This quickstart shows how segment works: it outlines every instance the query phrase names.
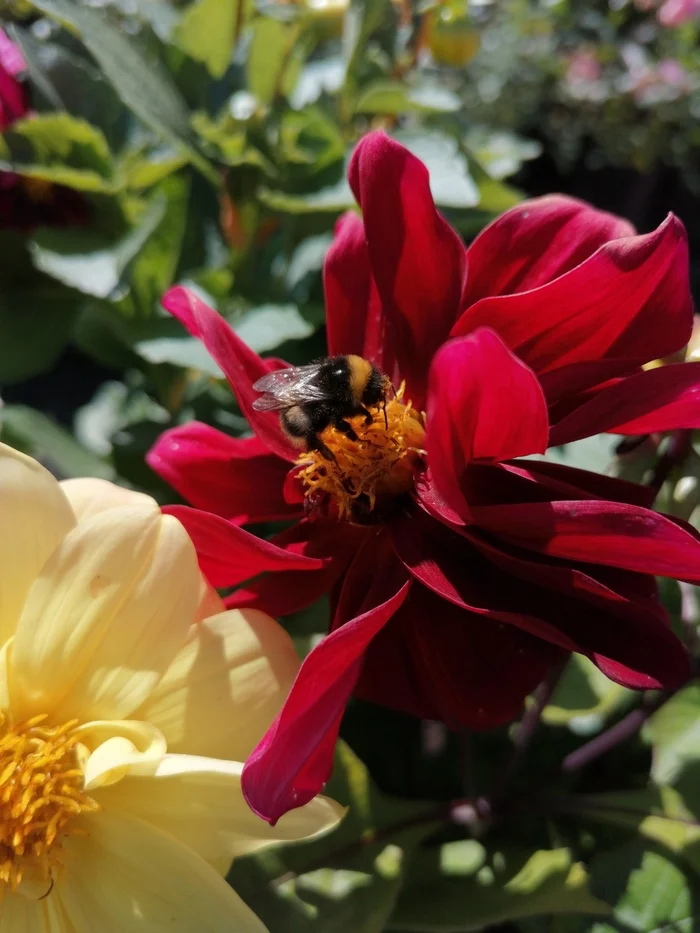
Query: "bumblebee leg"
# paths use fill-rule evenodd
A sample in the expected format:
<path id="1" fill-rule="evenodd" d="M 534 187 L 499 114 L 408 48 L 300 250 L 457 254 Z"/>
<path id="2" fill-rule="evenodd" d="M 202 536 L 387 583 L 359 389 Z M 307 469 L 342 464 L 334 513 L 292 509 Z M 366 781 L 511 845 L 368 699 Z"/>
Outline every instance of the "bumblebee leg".
<path id="1" fill-rule="evenodd" d="M 332 462 L 336 462 L 336 459 L 332 451 L 330 450 L 316 433 L 310 432 L 305 439 L 307 451 L 311 451 L 314 450 L 319 452 L 324 458 Z"/>
<path id="2" fill-rule="evenodd" d="M 333 422 L 336 429 L 347 436 L 351 441 L 358 441 L 358 436 L 350 424 L 342 418 L 338 418 Z"/>

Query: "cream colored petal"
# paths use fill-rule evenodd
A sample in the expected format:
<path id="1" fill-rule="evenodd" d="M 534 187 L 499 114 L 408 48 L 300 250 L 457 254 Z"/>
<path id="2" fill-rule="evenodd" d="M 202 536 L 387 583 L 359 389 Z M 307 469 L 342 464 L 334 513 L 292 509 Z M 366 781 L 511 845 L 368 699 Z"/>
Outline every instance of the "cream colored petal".
<path id="1" fill-rule="evenodd" d="M 152 722 L 160 728 L 167 738 L 169 751 L 244 761 L 279 711 L 299 667 L 299 661 L 289 636 L 274 619 L 257 610 L 232 610 L 201 622 L 191 629 L 189 640 L 143 706 L 134 713 L 134 718 Z"/>
<path id="2" fill-rule="evenodd" d="M 85 724 L 76 729 L 74 734 L 80 737 L 80 757 L 85 779 L 85 790 L 90 791 L 98 787 L 111 785 L 123 779 L 127 774 L 138 775 L 149 775 L 155 773 L 167 750 L 166 739 L 156 727 L 147 723 L 128 720 L 94 722 Z"/>
<path id="3" fill-rule="evenodd" d="M 36 461 L 0 443 L 0 512 L 2 527 L 0 538 L 0 646 L 13 634 L 29 589 L 46 561 L 76 522 L 68 501 L 54 477 Z"/>
<path id="4" fill-rule="evenodd" d="M 153 777 L 128 777 L 118 784 L 99 792 L 96 798 L 105 808 L 131 814 L 148 821 L 175 837 L 209 861 L 225 864 L 238 856 L 275 844 L 312 838 L 332 830 L 344 815 L 344 808 L 329 798 L 318 797 L 305 806 L 289 811 L 273 828 L 252 813 L 242 795 L 240 783 L 242 763 L 182 755 L 166 755 Z"/>
<path id="5" fill-rule="evenodd" d="M 129 506 L 158 506 L 153 498 L 142 493 L 124 488 L 106 480 L 98 478 L 75 478 L 62 481 L 60 485 L 68 500 L 78 521 L 84 521 L 99 513 L 116 507 Z"/>
<path id="6" fill-rule="evenodd" d="M 266 933 L 266 928 L 223 879 L 200 857 L 171 837 L 145 822 L 126 814 L 103 811 L 90 819 L 90 836 L 73 836 L 67 843 L 67 864 L 65 873 L 56 884 L 56 891 L 77 933 L 228 933 Z"/>
<path id="7" fill-rule="evenodd" d="M 205 577 L 201 574 L 200 583 L 199 600 L 196 615 L 196 621 L 200 621 L 226 611 L 223 601 L 216 591 L 208 582 Z"/>
<path id="8" fill-rule="evenodd" d="M 116 507 L 78 524 L 64 539 L 30 590 L 17 630 L 10 660 L 9 681 L 11 708 L 17 719 L 50 710 L 54 721 L 130 718 L 131 711 L 144 701 L 185 642 L 198 600 L 199 574 L 193 545 L 180 523 L 155 507 Z"/>
<path id="9" fill-rule="evenodd" d="M 74 929 L 66 917 L 56 899 L 50 896 L 43 900 L 39 901 L 26 898 L 18 893 L 14 894 L 6 890 L 0 901 L 0 933 L 75 933 Z"/>

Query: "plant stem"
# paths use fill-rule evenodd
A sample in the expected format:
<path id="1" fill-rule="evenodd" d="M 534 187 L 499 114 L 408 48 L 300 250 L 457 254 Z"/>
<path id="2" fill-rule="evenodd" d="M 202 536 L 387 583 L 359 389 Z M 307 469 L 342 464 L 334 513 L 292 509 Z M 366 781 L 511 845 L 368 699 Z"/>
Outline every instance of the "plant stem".
<path id="1" fill-rule="evenodd" d="M 546 679 L 539 684 L 533 696 L 533 701 L 526 710 L 512 740 L 513 744 L 512 752 L 501 773 L 497 778 L 491 792 L 490 799 L 495 802 L 502 797 L 508 783 L 518 767 L 538 728 L 542 714 L 553 694 L 569 659 L 568 655 L 564 660 L 551 667 Z"/>
<path id="2" fill-rule="evenodd" d="M 566 774 L 575 772 L 617 746 L 635 734 L 650 717 L 656 711 L 671 697 L 674 693 L 661 693 L 632 711 L 617 723 L 564 758 L 560 769 Z"/>

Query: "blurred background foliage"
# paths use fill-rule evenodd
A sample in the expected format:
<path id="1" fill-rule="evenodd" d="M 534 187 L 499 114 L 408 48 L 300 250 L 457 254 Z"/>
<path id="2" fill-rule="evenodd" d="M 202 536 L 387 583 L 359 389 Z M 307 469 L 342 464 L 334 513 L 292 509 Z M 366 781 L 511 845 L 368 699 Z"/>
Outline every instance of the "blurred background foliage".
<path id="1" fill-rule="evenodd" d="M 185 283 L 211 302 L 254 349 L 302 364 L 325 353 L 321 266 L 339 213 L 354 206 L 344 172 L 355 141 L 368 129 L 382 126 L 427 162 L 437 205 L 468 241 L 495 216 L 527 195 L 563 190 L 624 215 L 647 232 L 672 208 L 690 231 L 692 287 L 700 295 L 700 9 L 695 0 L 506 0 L 465 4 L 427 0 L 90 0 L 0 0 L 4 32 L 22 50 L 27 98 L 19 112 L 0 111 L 0 437 L 33 454 L 61 476 L 99 475 L 148 491 L 164 503 L 175 497 L 144 464 L 144 454 L 164 428 L 196 417 L 236 436 L 248 430 L 214 361 L 159 306 L 165 289 Z M 352 807 L 340 831 L 324 840 L 236 862 L 230 879 L 275 933 L 451 933 L 488 928 L 526 933 L 694 931 L 700 924 L 700 688 L 692 683 L 654 714 L 657 697 L 634 695 L 604 679 L 585 659 L 573 658 L 546 708 L 527 755 L 512 765 L 518 727 L 466 737 L 354 700 L 349 709 L 330 793 Z M 563 462 L 642 480 L 652 475 L 672 438 L 649 438 L 635 449 L 616 453 L 614 440 L 598 437 L 551 453 Z M 695 522 L 700 504 L 700 447 L 691 439 L 680 466 L 659 478 L 662 507 Z M 694 589 L 666 582 L 663 595 L 679 633 L 697 649 L 699 613 Z M 572 753 L 630 715 L 647 720 L 643 733 L 580 766 Z M 326 630 L 327 612 L 323 603 L 287 622 L 302 654 Z"/>

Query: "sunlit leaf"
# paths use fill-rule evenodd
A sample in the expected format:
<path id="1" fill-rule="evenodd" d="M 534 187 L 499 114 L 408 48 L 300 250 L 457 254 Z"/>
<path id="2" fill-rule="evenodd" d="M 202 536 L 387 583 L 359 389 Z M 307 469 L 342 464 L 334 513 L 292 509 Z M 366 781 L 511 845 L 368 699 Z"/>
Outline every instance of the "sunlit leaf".
<path id="1" fill-rule="evenodd" d="M 581 655 L 573 654 L 549 704 L 545 708 L 542 719 L 550 725 L 565 725 L 574 733 L 584 735 L 595 733 L 601 729 L 610 715 L 632 700 L 634 693 L 611 681 L 588 659 Z"/>
<path id="2" fill-rule="evenodd" d="M 241 31 L 246 4 L 245 0 L 198 0 L 187 8 L 174 36 L 174 42 L 194 59 L 203 62 L 213 77 L 220 78 L 224 75 L 231 61 L 235 43 Z"/>

